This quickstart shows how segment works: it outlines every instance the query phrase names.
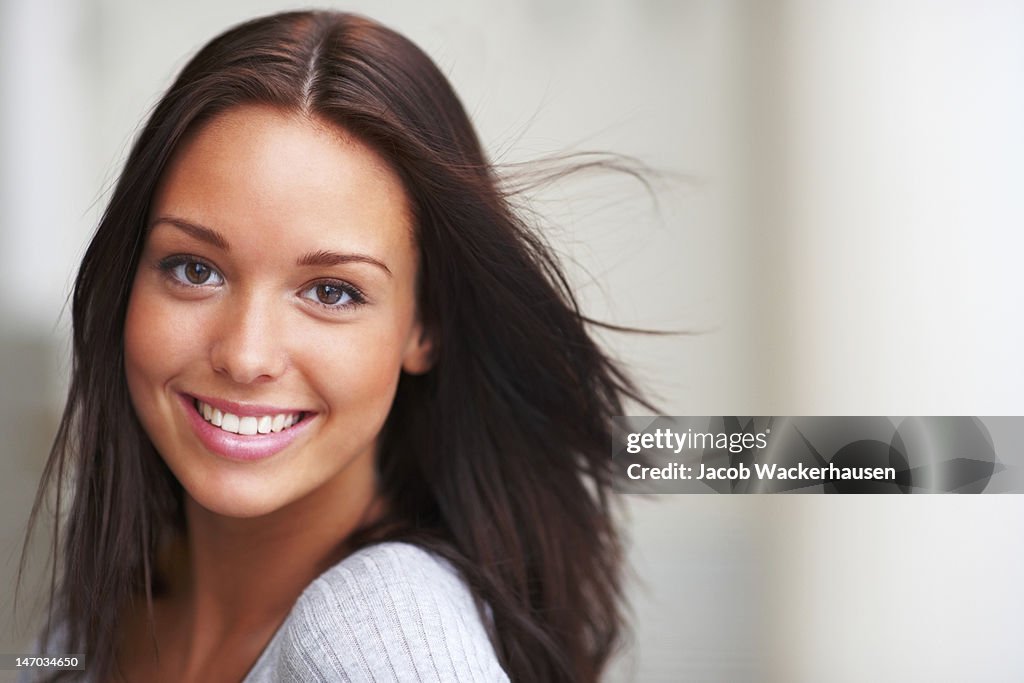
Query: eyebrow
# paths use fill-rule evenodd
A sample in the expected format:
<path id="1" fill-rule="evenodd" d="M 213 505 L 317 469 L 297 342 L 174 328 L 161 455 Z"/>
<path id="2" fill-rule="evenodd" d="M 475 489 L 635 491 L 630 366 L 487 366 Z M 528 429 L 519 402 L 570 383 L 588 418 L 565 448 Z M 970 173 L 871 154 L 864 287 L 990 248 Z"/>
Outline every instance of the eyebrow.
<path id="1" fill-rule="evenodd" d="M 391 277 L 392 273 L 386 264 L 370 256 L 356 253 L 343 253 L 325 250 L 319 250 L 305 253 L 296 262 L 299 267 L 325 267 L 355 263 L 365 263 L 379 267 Z M 160 216 L 151 222 L 150 228 L 162 223 L 175 227 L 196 239 L 211 245 L 224 251 L 230 251 L 230 247 L 225 237 L 215 230 L 174 216 Z"/>
<path id="2" fill-rule="evenodd" d="M 209 244 L 224 251 L 229 251 L 229 246 L 227 240 L 217 231 L 207 227 L 173 216 L 160 216 L 151 222 L 149 227 L 152 228 L 161 223 L 167 224 L 177 228 L 194 238 L 198 240 Z"/>
<path id="3" fill-rule="evenodd" d="M 372 257 L 366 255 L 353 253 L 343 253 L 321 250 L 313 252 L 309 252 L 298 259 L 297 265 L 302 266 L 316 266 L 323 267 L 353 263 L 365 263 L 377 266 L 382 269 L 390 276 L 392 275 L 390 269 L 382 262 Z"/>

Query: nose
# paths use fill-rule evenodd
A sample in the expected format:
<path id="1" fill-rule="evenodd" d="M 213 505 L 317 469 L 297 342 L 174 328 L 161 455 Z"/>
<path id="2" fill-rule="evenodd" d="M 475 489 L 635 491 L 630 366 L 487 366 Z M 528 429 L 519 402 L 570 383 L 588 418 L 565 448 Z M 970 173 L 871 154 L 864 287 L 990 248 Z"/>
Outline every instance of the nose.
<path id="1" fill-rule="evenodd" d="M 210 360 L 214 371 L 229 378 L 237 384 L 250 384 L 269 381 L 281 376 L 287 366 L 287 354 L 283 345 L 279 327 L 275 325 L 273 311 L 266 298 L 250 294 L 230 298 L 225 304 L 223 313 L 218 316 L 210 350 Z"/>

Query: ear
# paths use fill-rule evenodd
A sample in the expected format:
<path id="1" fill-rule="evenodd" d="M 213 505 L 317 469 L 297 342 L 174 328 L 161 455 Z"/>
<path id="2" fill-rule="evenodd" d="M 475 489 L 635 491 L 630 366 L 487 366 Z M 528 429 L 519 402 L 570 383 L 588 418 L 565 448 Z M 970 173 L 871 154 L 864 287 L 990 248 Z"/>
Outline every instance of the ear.
<path id="1" fill-rule="evenodd" d="M 404 353 L 402 363 L 402 369 L 407 373 L 416 375 L 426 373 L 433 367 L 436 357 L 436 335 L 427 330 L 421 322 L 417 321 L 410 332 L 409 340 Z"/>

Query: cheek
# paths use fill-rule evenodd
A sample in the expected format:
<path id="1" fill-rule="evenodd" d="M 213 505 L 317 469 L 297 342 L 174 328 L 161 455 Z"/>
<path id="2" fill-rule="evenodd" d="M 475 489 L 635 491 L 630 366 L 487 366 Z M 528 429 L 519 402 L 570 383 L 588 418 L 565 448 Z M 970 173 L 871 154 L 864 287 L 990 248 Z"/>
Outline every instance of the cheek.
<path id="1" fill-rule="evenodd" d="M 140 421 L 152 438 L 155 425 L 155 414 L 156 404 L 153 386 L 161 374 L 160 363 L 162 359 L 157 341 L 158 333 L 154 326 L 159 323 L 159 316 L 145 296 L 140 294 L 138 284 L 132 290 L 126 315 L 124 331 L 124 356 L 125 374 L 131 402 Z"/>
<path id="2" fill-rule="evenodd" d="M 123 341 L 124 349 L 124 370 L 131 403 L 139 420 L 150 437 L 154 438 L 154 429 L 160 424 L 156 420 L 157 405 L 152 387 L 156 377 L 160 374 L 159 363 L 162 355 L 158 353 L 153 325 L 159 321 L 158 313 L 140 292 L 137 282 L 131 292 L 125 320 Z"/>
<path id="3" fill-rule="evenodd" d="M 124 328 L 124 355 L 125 371 L 129 387 L 134 401 L 142 380 L 147 370 L 152 368 L 155 346 L 152 331 L 152 323 L 156 321 L 157 317 L 144 296 L 140 294 L 138 284 L 135 284 L 131 292 L 127 309 Z"/>
<path id="4" fill-rule="evenodd" d="M 324 430 L 330 435 L 326 442 L 349 445 L 342 451 L 359 452 L 370 446 L 378 437 L 391 411 L 402 367 L 402 351 L 408 340 L 409 322 L 399 309 L 370 321 L 319 330 L 315 336 L 312 329 L 305 337 L 307 341 L 317 340 L 305 347 L 310 353 L 304 354 L 300 372 L 313 386 L 327 412 Z"/>
<path id="5" fill-rule="evenodd" d="M 145 282 L 136 282 L 132 290 L 126 314 L 124 330 L 124 353 L 125 373 L 132 400 L 138 412 L 152 401 L 153 397 L 181 366 L 184 356 L 188 354 L 189 331 L 181 328 L 180 318 L 162 298 L 153 294 Z"/>
<path id="6" fill-rule="evenodd" d="M 403 339 L 399 330 L 375 329 L 369 326 L 359 329 L 354 326 L 348 329 L 335 331 L 325 330 L 321 335 L 307 334 L 305 348 L 302 357 L 303 375 L 315 381 L 331 412 L 343 411 L 348 414 L 379 415 L 381 423 L 391 406 L 401 369 L 401 351 Z M 314 337 L 318 337 L 315 343 L 309 343 Z"/>

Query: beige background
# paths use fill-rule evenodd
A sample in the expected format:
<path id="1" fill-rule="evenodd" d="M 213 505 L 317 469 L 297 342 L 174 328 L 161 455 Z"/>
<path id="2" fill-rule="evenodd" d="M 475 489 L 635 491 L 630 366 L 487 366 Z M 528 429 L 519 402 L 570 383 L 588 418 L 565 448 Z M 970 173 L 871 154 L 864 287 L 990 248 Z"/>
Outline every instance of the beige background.
<path id="1" fill-rule="evenodd" d="M 535 206 L 559 227 L 550 236 L 567 259 L 589 313 L 621 324 L 704 331 L 700 335 L 652 339 L 614 335 L 606 339 L 669 414 L 1024 414 L 1023 347 L 1024 131 L 1024 3 L 1005 1 L 591 1 L 474 3 L 439 1 L 353 2 L 342 6 L 384 21 L 415 39 L 449 75 L 496 160 L 516 161 L 570 149 L 615 150 L 700 180 L 659 184 L 657 210 L 637 185 L 611 177 L 559 184 L 535 199 Z M 1024 675 L 1018 623 L 1024 608 L 1021 498 L 664 497 L 629 501 L 636 641 L 609 680 L 1020 680 Z M 0 24 L 0 587 L 0 652 L 17 651 L 32 629 L 28 612 L 16 624 L 11 617 L 12 582 L 27 510 L 58 413 L 67 373 L 68 318 L 61 311 L 74 271 L 135 128 L 190 52 L 230 23 L 289 4 L 255 1 L 4 0 Z"/>

